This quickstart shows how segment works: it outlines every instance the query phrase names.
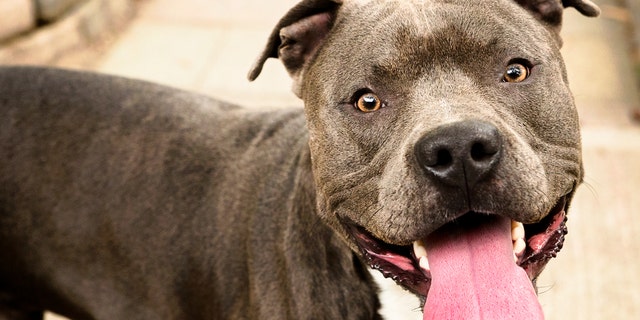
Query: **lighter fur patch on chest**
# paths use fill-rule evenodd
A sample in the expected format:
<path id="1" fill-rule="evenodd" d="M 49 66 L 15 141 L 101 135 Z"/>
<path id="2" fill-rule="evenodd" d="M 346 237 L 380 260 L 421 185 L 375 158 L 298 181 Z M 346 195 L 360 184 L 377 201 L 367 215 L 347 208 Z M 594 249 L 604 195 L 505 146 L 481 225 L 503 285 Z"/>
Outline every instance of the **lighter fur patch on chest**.
<path id="1" fill-rule="evenodd" d="M 391 279 L 384 278 L 380 272 L 371 269 L 369 270 L 380 290 L 378 296 L 381 303 L 381 308 L 379 312 L 384 320 L 421 320 L 423 315 L 419 299 L 413 294 L 399 286 Z"/>

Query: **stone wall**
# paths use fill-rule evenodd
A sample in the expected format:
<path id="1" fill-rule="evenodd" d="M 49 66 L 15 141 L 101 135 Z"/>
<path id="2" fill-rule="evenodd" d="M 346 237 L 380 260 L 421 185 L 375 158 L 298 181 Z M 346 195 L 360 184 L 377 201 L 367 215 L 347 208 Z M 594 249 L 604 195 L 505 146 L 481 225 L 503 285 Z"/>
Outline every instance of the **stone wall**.
<path id="1" fill-rule="evenodd" d="M 74 54 L 111 35 L 122 28 L 133 16 L 135 9 L 134 0 L 0 0 L 0 64 L 55 64 L 68 55 Z"/>

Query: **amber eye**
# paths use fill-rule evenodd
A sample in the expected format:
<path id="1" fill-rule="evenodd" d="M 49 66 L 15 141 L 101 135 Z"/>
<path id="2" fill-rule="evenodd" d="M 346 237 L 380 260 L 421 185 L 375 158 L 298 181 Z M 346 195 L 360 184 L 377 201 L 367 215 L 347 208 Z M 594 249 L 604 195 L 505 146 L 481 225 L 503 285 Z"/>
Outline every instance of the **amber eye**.
<path id="1" fill-rule="evenodd" d="M 366 93 L 362 95 L 357 101 L 356 106 L 360 111 L 365 112 L 373 112 L 378 110 L 382 107 L 382 103 L 378 96 L 372 93 Z"/>
<path id="2" fill-rule="evenodd" d="M 530 73 L 530 68 L 522 64 L 518 63 L 513 63 L 508 66 L 505 71 L 503 79 L 504 82 L 509 82 L 514 83 L 521 82 L 528 78 Z"/>

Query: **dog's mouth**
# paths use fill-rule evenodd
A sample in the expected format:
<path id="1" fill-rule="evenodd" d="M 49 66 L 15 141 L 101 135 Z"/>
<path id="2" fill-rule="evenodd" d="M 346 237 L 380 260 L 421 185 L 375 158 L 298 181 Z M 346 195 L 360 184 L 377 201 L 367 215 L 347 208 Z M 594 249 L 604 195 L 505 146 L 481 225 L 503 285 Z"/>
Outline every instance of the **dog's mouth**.
<path id="1" fill-rule="evenodd" d="M 519 286 L 527 286 L 522 282 L 529 282 L 526 290 L 531 291 L 536 302 L 533 284 L 549 260 L 561 250 L 567 230 L 566 221 L 567 196 L 563 196 L 547 216 L 537 223 L 525 224 L 492 214 L 484 214 L 471 212 L 445 225 L 423 239 L 417 239 L 410 245 L 396 245 L 387 243 L 377 238 L 364 228 L 353 223 L 346 223 L 347 228 L 370 266 L 380 271 L 385 277 L 390 278 L 414 293 L 426 298 L 429 304 L 430 292 L 436 287 L 440 290 L 439 282 L 452 277 L 452 284 L 442 284 L 451 287 L 457 287 L 456 291 L 482 291 L 484 287 L 497 286 L 497 291 L 509 292 L 505 287 L 512 287 L 517 281 Z M 496 279 L 502 278 L 503 273 L 516 273 L 513 279 L 505 279 L 505 284 Z M 487 283 L 472 283 L 478 279 Z M 514 289 L 512 294 L 520 294 L 518 289 Z M 473 282 L 461 286 L 459 282 Z M 489 279 L 481 280 L 485 275 Z M 425 320 L 427 307 L 425 305 Z"/>

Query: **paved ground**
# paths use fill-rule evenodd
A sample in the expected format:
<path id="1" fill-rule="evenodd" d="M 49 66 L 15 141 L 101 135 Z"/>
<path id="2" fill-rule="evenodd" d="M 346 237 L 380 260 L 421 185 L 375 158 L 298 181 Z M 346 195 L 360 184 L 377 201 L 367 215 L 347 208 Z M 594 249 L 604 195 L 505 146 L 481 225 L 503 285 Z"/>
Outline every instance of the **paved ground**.
<path id="1" fill-rule="evenodd" d="M 586 182 L 579 191 L 570 214 L 570 234 L 560 258 L 552 261 L 539 282 L 542 288 L 540 297 L 548 319 L 640 319 L 640 221 L 640 128 L 629 121 L 628 111 L 640 106 L 639 98 L 626 54 L 629 43 L 625 35 L 626 29 L 609 6 L 614 0 L 596 0 L 605 10 L 603 17 L 596 19 L 582 18 L 572 10 L 568 12 L 563 33 L 565 41 L 564 53 L 574 94 L 580 110 L 583 130 Z M 262 76 L 254 83 L 247 83 L 245 75 L 263 45 L 272 25 L 297 0 L 182 0 L 146 0 L 135 20 L 102 57 L 90 65 L 91 69 L 145 79 L 202 92 L 252 106 L 301 104 L 289 91 L 289 79 L 277 61 L 269 62 Z M 412 305 L 406 307 L 414 318 L 421 318 Z M 398 313 L 394 319 L 407 319 Z"/>

